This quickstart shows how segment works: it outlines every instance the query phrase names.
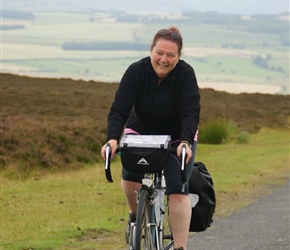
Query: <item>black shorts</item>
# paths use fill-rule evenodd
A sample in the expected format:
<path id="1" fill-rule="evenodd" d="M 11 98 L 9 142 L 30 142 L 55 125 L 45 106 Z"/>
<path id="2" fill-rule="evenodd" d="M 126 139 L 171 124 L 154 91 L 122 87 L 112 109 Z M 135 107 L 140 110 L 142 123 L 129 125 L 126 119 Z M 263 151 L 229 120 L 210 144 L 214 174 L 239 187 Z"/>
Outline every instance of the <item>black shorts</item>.
<path id="1" fill-rule="evenodd" d="M 170 155 L 168 159 L 165 164 L 164 170 L 164 174 L 166 185 L 166 191 L 167 195 L 174 194 L 188 194 L 188 184 L 184 192 L 180 191 L 182 190 L 182 184 L 180 171 L 181 165 L 180 160 L 174 155 Z M 135 173 L 127 171 L 123 166 L 122 168 L 122 179 L 127 181 L 131 181 L 135 182 L 142 183 L 142 179 L 145 175 L 142 173 Z M 192 146 L 192 157 L 189 162 L 185 167 L 186 171 L 187 182 L 188 182 L 192 172 L 196 150 L 197 143 L 195 141 Z M 175 143 L 175 144 L 176 145 L 172 144 L 172 147 L 177 147 L 179 143 Z"/>

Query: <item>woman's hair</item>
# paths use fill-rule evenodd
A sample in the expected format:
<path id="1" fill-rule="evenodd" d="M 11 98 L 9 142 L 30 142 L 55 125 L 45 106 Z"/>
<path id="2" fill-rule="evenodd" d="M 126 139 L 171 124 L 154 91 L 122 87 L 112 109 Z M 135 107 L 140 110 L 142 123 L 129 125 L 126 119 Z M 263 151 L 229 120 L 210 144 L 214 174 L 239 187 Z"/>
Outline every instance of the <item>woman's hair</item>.
<path id="1" fill-rule="evenodd" d="M 169 40 L 177 44 L 179 57 L 180 56 L 181 56 L 182 47 L 183 47 L 182 37 L 180 32 L 178 28 L 174 26 L 172 26 L 167 29 L 162 29 L 157 32 L 154 37 L 151 46 L 151 52 L 155 46 L 157 42 L 160 38 Z"/>

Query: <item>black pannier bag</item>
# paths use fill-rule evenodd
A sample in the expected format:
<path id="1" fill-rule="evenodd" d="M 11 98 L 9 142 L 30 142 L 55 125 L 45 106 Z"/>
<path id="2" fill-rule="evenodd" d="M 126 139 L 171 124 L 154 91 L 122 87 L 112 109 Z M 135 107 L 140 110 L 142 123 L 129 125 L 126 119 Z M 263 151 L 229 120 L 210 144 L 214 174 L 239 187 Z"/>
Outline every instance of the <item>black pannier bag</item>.
<path id="1" fill-rule="evenodd" d="M 132 172 L 147 173 L 153 173 L 161 171 L 164 167 L 165 162 L 169 156 L 170 148 L 170 143 L 171 137 L 168 135 L 133 135 L 129 134 L 123 136 L 120 143 L 121 153 L 121 160 L 123 167 L 127 170 Z"/>
<path id="2" fill-rule="evenodd" d="M 213 215 L 215 211 L 216 204 L 216 200 L 214 188 L 213 180 L 210 174 L 204 164 L 200 162 L 195 162 L 194 165 L 192 174 L 189 181 L 189 196 L 191 201 L 192 207 L 192 213 L 190 227 L 190 232 L 198 232 L 205 231 L 209 227 L 210 227 L 213 221 Z"/>

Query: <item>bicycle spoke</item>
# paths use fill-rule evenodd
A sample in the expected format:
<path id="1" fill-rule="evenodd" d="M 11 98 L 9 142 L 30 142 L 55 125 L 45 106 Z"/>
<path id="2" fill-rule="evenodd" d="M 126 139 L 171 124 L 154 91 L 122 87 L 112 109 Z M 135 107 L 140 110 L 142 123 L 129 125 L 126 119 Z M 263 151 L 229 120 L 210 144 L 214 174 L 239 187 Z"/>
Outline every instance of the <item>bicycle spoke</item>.
<path id="1" fill-rule="evenodd" d="M 169 210 L 167 197 L 165 197 L 163 211 L 161 211 L 161 219 L 162 217 L 160 235 L 161 245 L 162 249 L 170 249 L 170 245 L 171 247 L 173 244 L 173 240 L 169 218 Z"/>

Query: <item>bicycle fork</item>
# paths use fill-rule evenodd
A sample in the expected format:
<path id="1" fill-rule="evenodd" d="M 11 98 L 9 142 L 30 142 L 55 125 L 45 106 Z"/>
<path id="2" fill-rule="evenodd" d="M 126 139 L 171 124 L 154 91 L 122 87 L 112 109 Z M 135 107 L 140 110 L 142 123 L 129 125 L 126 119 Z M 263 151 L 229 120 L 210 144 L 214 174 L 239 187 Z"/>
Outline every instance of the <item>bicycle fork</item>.
<path id="1" fill-rule="evenodd" d="M 155 247 L 153 250 L 161 250 L 160 247 L 159 231 L 160 219 L 160 206 L 156 206 L 156 200 L 159 200 L 158 192 L 156 190 L 152 189 L 153 190 L 154 190 L 150 197 L 149 196 L 149 201 L 151 208 L 151 216 L 150 220 L 151 222 L 146 225 L 150 234 L 151 242 L 153 242 Z"/>
<path id="2" fill-rule="evenodd" d="M 150 216 L 149 221 L 150 222 L 146 224 L 146 226 L 148 230 L 145 230 L 145 232 L 150 232 L 150 234 L 145 236 L 145 235 L 142 237 L 148 237 L 149 241 L 155 246 L 154 249 L 147 249 L 150 250 L 160 250 L 159 244 L 158 225 L 156 222 L 155 209 L 155 201 L 156 197 L 158 200 L 158 194 L 152 187 L 153 182 L 149 183 L 148 181 L 147 185 L 143 183 L 142 188 L 146 189 L 147 191 L 147 198 L 150 205 L 151 210 L 150 214 L 146 214 L 145 216 Z M 135 250 L 133 246 L 134 246 L 134 242 L 136 229 L 136 222 L 132 222 L 130 226 L 129 246 L 129 250 Z M 137 204 L 138 202 L 140 197 L 139 196 L 139 192 L 136 192 L 137 196 Z"/>
<path id="3" fill-rule="evenodd" d="M 135 236 L 135 233 L 136 223 L 131 223 L 130 237 L 129 240 L 129 248 L 130 250 L 134 250 L 133 244 L 133 240 Z M 146 225 L 149 230 L 150 231 L 154 230 L 156 236 L 158 233 L 158 227 L 156 223 L 147 223 L 147 225 Z M 161 250 L 159 246 L 159 237 L 154 237 L 151 233 L 149 236 L 151 241 L 154 242 L 154 238 L 156 239 L 157 247 L 158 248 L 150 249 L 151 250 Z"/>
<path id="4" fill-rule="evenodd" d="M 132 222 L 130 226 L 130 230 L 129 241 L 129 250 L 134 250 L 133 243 L 133 239 L 134 241 L 135 237 L 136 223 L 134 222 Z"/>

